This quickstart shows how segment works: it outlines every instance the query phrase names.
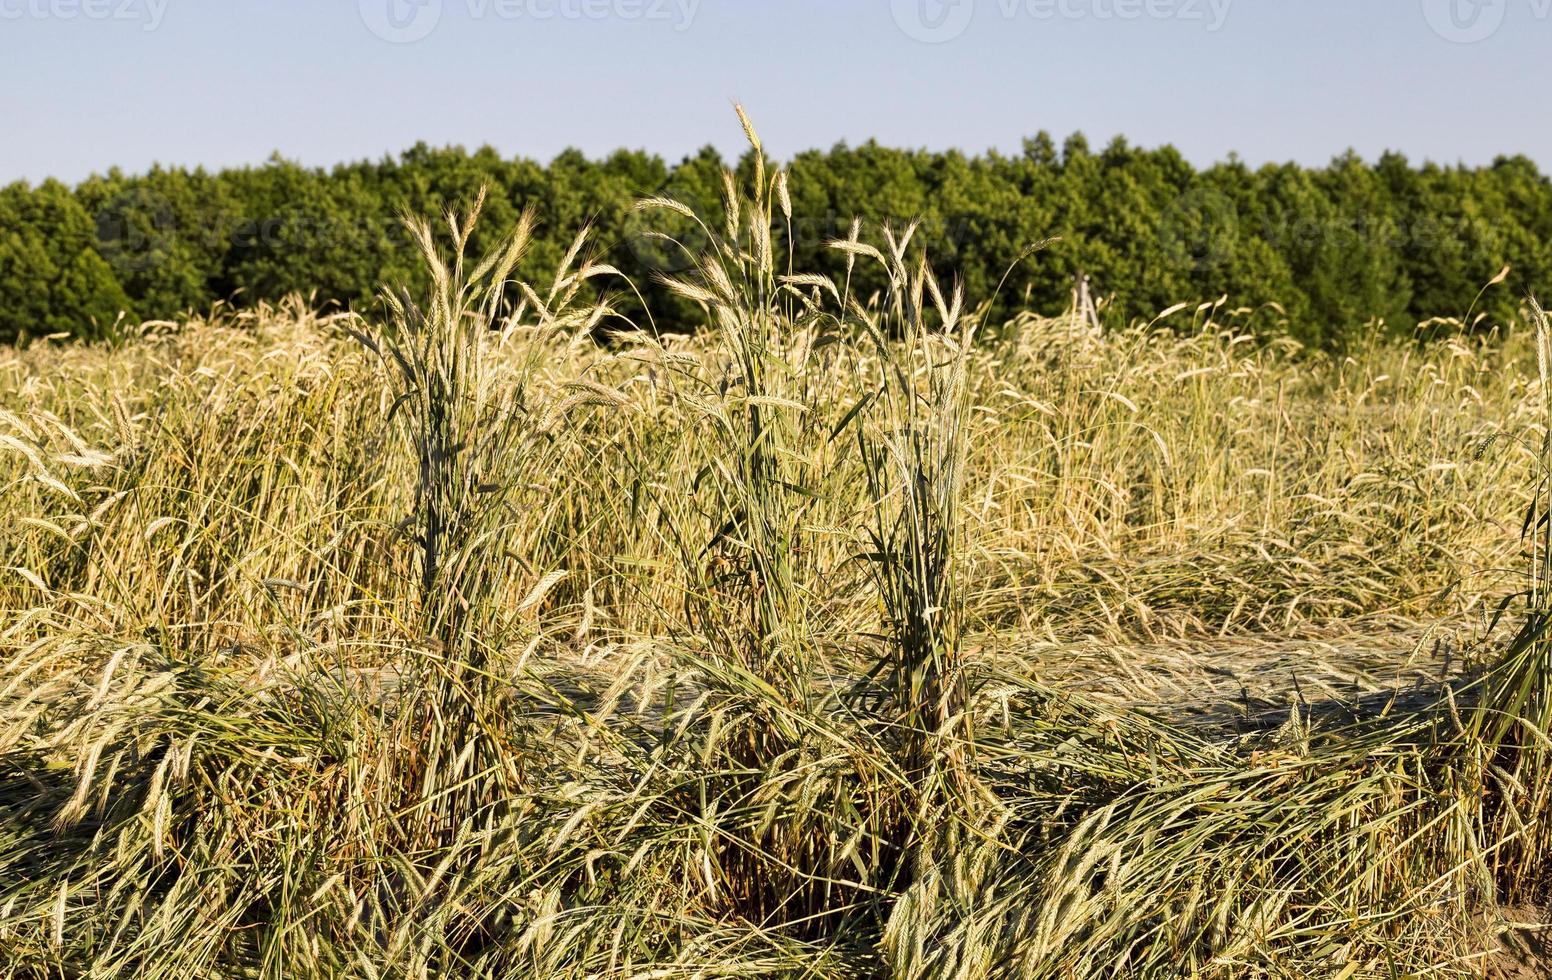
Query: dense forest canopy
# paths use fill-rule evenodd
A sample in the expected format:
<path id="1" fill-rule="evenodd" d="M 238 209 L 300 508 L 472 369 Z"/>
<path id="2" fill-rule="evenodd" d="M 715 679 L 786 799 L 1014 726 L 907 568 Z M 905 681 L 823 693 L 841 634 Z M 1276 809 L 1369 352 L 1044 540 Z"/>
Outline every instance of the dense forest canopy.
<path id="1" fill-rule="evenodd" d="M 937 269 L 961 277 L 972 300 L 986 299 L 1025 244 L 1056 235 L 1062 242 L 1013 272 L 992 316 L 1023 306 L 1050 313 L 1065 309 L 1076 274 L 1089 274 L 1113 323 L 1147 316 L 1173 304 L 1228 299 L 1235 306 L 1265 308 L 1265 326 L 1322 346 L 1336 346 L 1370 323 L 1404 335 L 1427 319 L 1476 311 L 1497 322 L 1515 318 L 1525 296 L 1552 293 L 1552 181 L 1525 157 L 1506 157 L 1480 168 L 1414 165 L 1395 153 L 1368 163 L 1350 152 L 1320 169 L 1287 164 L 1251 168 L 1235 160 L 1198 170 L 1172 148 L 1138 149 L 1119 139 L 1097 153 L 1077 134 L 1060 146 L 1042 133 L 1015 155 L 899 150 L 871 143 L 801 153 L 790 162 L 795 225 L 780 230 L 800 271 L 838 271 L 844 263 L 825 246 L 860 217 L 870 224 L 918 220 Z M 632 202 L 648 194 L 675 197 L 705 214 L 718 214 L 724 161 L 710 148 L 673 166 L 648 153 L 621 151 L 598 161 L 569 150 L 546 165 L 494 151 L 417 146 L 394 158 L 315 169 L 276 158 L 263 166 L 214 172 L 159 167 L 139 176 L 113 171 L 70 188 L 56 181 L 0 189 L 0 341 L 63 332 L 90 338 L 111 334 L 116 320 L 166 319 L 226 298 L 243 305 L 303 292 L 326 302 L 369 309 L 381 282 L 413 281 L 421 269 L 397 216 L 403 212 L 432 212 L 492 190 L 482 233 L 492 240 L 506 232 L 524 207 L 535 208 L 542 226 L 527 271 L 553 266 L 588 222 L 595 248 L 636 283 L 663 329 L 672 329 L 676 302 L 653 284 L 654 273 L 674 273 L 689 264 L 683 250 L 644 231 L 674 232 L 693 251 L 694 225 L 663 212 L 635 213 Z M 628 316 L 640 308 L 622 281 L 617 305 Z M 1507 281 L 1477 297 L 1505 265 L 1513 268 Z"/>

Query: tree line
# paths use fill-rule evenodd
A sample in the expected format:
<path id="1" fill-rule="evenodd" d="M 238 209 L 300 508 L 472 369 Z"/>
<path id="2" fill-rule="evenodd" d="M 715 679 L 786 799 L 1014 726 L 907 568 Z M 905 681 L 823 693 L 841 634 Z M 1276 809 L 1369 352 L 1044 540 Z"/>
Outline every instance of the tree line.
<path id="1" fill-rule="evenodd" d="M 1369 162 L 1350 152 L 1319 168 L 1285 164 L 1252 168 L 1235 159 L 1198 169 L 1171 147 L 1143 150 L 1118 139 L 1096 153 L 1081 134 L 1057 143 L 1043 132 L 1012 155 L 893 149 L 873 143 L 800 153 L 790 163 L 794 223 L 776 230 L 798 270 L 842 272 L 845 260 L 826 247 L 860 217 L 870 226 L 919 220 L 934 266 L 961 279 L 970 298 L 998 297 L 994 317 L 1025 307 L 1055 314 L 1066 307 L 1076 275 L 1087 273 L 1116 323 L 1146 317 L 1176 303 L 1217 301 L 1264 311 L 1262 322 L 1312 344 L 1334 347 L 1376 324 L 1403 335 L 1430 318 L 1478 313 L 1497 323 L 1515 319 L 1526 296 L 1545 294 L 1552 283 L 1552 181 L 1524 156 L 1502 157 L 1485 167 L 1414 165 L 1397 153 Z M 662 329 L 672 330 L 677 306 L 654 279 L 686 268 L 700 236 L 693 222 L 668 212 L 638 213 L 632 205 L 643 196 L 671 196 L 718 221 L 725 161 L 710 148 L 673 165 L 645 152 L 620 151 L 600 160 L 569 150 L 548 163 L 421 144 L 398 156 L 319 169 L 276 158 L 261 166 L 215 172 L 159 167 L 135 176 L 114 170 L 76 185 L 14 183 L 0 191 L 0 341 L 62 333 L 88 338 L 109 337 L 124 322 L 173 318 L 223 299 L 243 305 L 302 292 L 319 302 L 369 310 L 382 282 L 414 283 L 421 267 L 397 217 L 403 212 L 430 213 L 491 188 L 481 234 L 494 241 L 526 207 L 536 210 L 541 227 L 524 272 L 536 275 L 559 262 L 583 224 L 592 225 L 591 245 L 635 284 L 617 283 L 616 304 L 624 316 L 643 317 L 638 290 Z M 1000 293 L 996 287 L 1027 244 L 1055 236 L 1060 243 L 1013 269 Z M 1510 278 L 1482 292 L 1505 265 Z"/>

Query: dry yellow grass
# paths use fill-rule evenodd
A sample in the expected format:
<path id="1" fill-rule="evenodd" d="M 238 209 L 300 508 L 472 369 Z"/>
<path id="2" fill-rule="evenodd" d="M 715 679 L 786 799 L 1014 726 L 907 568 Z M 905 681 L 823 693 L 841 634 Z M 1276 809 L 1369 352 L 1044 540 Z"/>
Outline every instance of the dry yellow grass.
<path id="1" fill-rule="evenodd" d="M 1187 310 L 1099 341 L 1060 318 L 983 325 L 927 271 L 907 232 L 840 248 L 886 269 L 889 294 L 872 300 L 779 267 L 769 229 L 792 218 L 782 172 L 763 173 L 676 291 L 705 311 L 693 334 L 597 333 L 608 312 L 583 300 L 608 271 L 577 248 L 548 286 L 512 288 L 505 278 L 527 229 L 486 264 L 424 236 L 433 290 L 395 299 L 385 323 L 313 314 L 298 304 L 152 326 L 120 347 L 35 345 L 0 359 L 0 970 L 15 976 L 978 977 L 1470 975 L 1481 916 L 1543 889 L 1545 589 L 1507 620 L 1527 623 L 1484 686 L 1471 681 L 1499 648 L 1474 644 L 1523 578 L 1522 515 L 1546 513 L 1547 403 L 1533 336 L 1367 347 L 1340 359 L 1239 335 L 1233 310 Z M 1324 703 L 1380 694 L 1345 714 Z"/>
<path id="2" fill-rule="evenodd" d="M 1153 641 L 1174 637 L 1297 632 L 1379 615 L 1414 620 L 1484 609 L 1518 583 L 1519 524 L 1530 495 L 1540 393 L 1528 344 L 1487 340 L 1372 349 L 1341 360 L 1256 343 L 1215 322 L 1187 333 L 1140 329 L 1097 344 L 1068 335 L 1064 322 L 1025 317 L 972 357 L 966 509 L 971 623 L 1002 639 Z M 150 627 L 187 630 L 204 651 L 240 644 L 284 651 L 300 624 L 322 638 L 340 616 L 352 617 L 352 636 L 384 628 L 412 579 L 392 527 L 406 516 L 414 461 L 389 451 L 389 399 L 374 363 L 333 319 L 289 307 L 152 330 L 121 348 L 36 346 L 0 360 L 5 510 L 13 526 L 3 543 L 0 603 L 11 623 L 90 617 L 105 635 L 133 636 Z M 723 369 L 705 343 L 687 337 L 647 349 L 561 342 L 545 350 L 534 397 L 568 416 L 564 463 L 545 475 L 542 510 L 521 514 L 529 543 L 512 590 L 524 594 L 548 573 L 567 574 L 546 601 L 580 615 L 582 594 L 593 589 L 594 624 L 648 637 L 682 585 L 653 500 L 632 500 L 624 466 L 646 467 L 659 497 L 693 499 L 695 407 L 667 393 L 665 362 L 710 378 Z M 819 536 L 818 568 L 839 566 L 852 543 L 843 530 L 861 505 L 861 484 L 842 478 L 813 521 L 838 533 Z M 855 386 L 842 378 L 821 408 L 837 423 Z"/>

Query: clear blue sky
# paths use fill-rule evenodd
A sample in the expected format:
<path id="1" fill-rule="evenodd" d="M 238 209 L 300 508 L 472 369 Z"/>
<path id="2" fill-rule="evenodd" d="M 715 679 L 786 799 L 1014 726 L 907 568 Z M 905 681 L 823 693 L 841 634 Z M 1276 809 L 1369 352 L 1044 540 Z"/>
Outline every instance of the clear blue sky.
<path id="1" fill-rule="evenodd" d="M 893 146 L 1017 150 L 1021 138 L 1044 128 L 1060 137 L 1080 128 L 1097 145 L 1120 133 L 1142 146 L 1171 142 L 1200 164 L 1238 152 L 1245 160 L 1321 163 L 1350 146 L 1369 158 L 1393 148 L 1416 160 L 1485 162 L 1502 153 L 1525 153 L 1552 170 L 1552 0 L 56 0 L 0 0 L 0 182 L 56 176 L 72 181 L 114 165 L 138 171 L 154 163 L 217 166 L 260 163 L 274 152 L 315 165 L 383 155 L 419 142 L 493 145 L 504 153 L 546 160 L 569 145 L 596 155 L 624 145 L 675 159 L 707 143 L 737 152 L 740 137 L 728 103 L 743 100 L 775 155 L 873 137 Z"/>

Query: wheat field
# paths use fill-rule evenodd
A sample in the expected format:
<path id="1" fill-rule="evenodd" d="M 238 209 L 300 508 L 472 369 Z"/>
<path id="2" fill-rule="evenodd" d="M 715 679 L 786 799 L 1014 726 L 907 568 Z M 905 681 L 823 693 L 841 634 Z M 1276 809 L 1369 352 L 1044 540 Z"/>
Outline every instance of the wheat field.
<path id="1" fill-rule="evenodd" d="M 931 273 L 931 247 L 908 229 L 856 229 L 834 248 L 883 270 L 889 288 L 875 296 L 786 265 L 772 232 L 793 220 L 784 172 L 762 163 L 747 187 L 730 178 L 724 215 L 650 199 L 641 208 L 703 222 L 709 246 L 669 288 L 702 312 L 697 323 L 624 323 L 606 300 L 625 285 L 583 234 L 550 283 L 513 282 L 531 228 L 525 221 L 492 256 L 465 254 L 479 204 L 412 229 L 427 255 L 427 289 L 386 288 L 382 316 L 315 312 L 303 301 L 144 326 L 116 345 L 36 343 L 0 358 L 0 974 L 19 977 L 1315 977 L 1483 976 L 1546 892 L 1549 526 L 1545 325 L 1481 334 L 1441 321 L 1424 344 L 1376 340 L 1332 356 L 1241 331 L 1249 313 L 1216 303 L 1097 337 L 1072 316 L 982 323 L 977 304 Z"/>

